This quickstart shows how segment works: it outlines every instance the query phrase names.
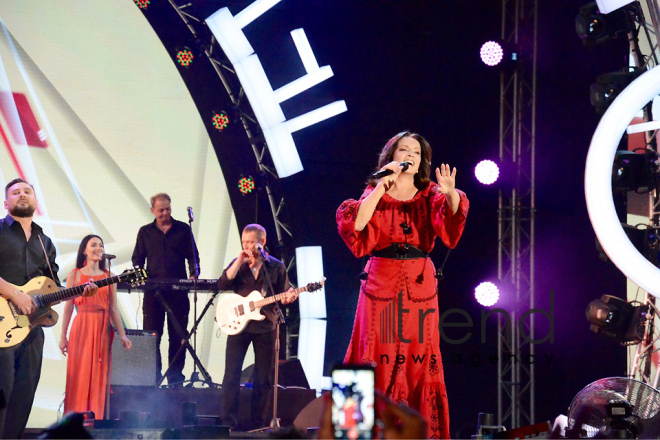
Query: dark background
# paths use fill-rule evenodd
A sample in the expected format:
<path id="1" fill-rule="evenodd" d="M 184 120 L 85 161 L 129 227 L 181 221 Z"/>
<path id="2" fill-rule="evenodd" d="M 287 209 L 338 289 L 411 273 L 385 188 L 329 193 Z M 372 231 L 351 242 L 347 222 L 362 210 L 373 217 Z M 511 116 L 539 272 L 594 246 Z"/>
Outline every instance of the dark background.
<path id="1" fill-rule="evenodd" d="M 471 205 L 464 237 L 448 260 L 439 289 L 440 310 L 458 307 L 468 312 L 475 322 L 474 334 L 464 345 L 442 345 L 453 436 L 464 438 L 475 432 L 478 412 L 497 412 L 497 368 L 486 360 L 497 351 L 494 326 L 489 321 L 487 344 L 479 343 L 480 309 L 473 296 L 474 286 L 497 275 L 497 191 L 478 184 L 472 171 L 479 160 L 498 156 L 499 110 L 499 75 L 483 66 L 477 54 L 482 43 L 501 34 L 501 2 L 493 0 L 456 1 L 368 0 L 285 0 L 244 29 L 275 89 L 305 74 L 288 32 L 303 27 L 320 65 L 330 65 L 335 73 L 332 78 L 282 105 L 288 119 L 338 99 L 346 100 L 348 112 L 293 134 L 305 171 L 278 182 L 286 200 L 288 221 L 294 231 L 293 245 L 320 245 L 323 249 L 328 314 L 326 370 L 342 360 L 351 335 L 358 290 L 358 275 L 364 262 L 353 257 L 336 232 L 335 211 L 343 200 L 361 196 L 366 178 L 373 170 L 380 147 L 397 132 L 408 129 L 426 136 L 433 148 L 433 164 L 448 163 L 458 168 L 457 187 L 467 192 Z M 588 303 L 606 293 L 625 297 L 625 279 L 614 266 L 599 259 L 584 200 L 583 169 L 590 140 L 599 119 L 589 103 L 589 87 L 598 75 L 627 66 L 627 42 L 618 40 L 597 48 L 585 48 L 575 33 L 574 18 L 583 2 L 539 2 L 536 151 L 537 155 L 536 306 L 550 311 L 550 291 L 554 291 L 554 341 L 537 346 L 536 379 L 536 421 L 551 420 L 566 411 L 573 397 L 587 384 L 604 377 L 625 375 L 625 349 L 590 332 L 584 313 Z M 221 135 L 209 129 L 231 192 L 236 193 L 233 180 L 240 174 L 257 175 L 254 156 L 238 123 Z M 211 70 L 181 70 L 204 119 L 212 108 L 229 105 Z M 166 46 L 173 46 L 190 35 L 168 6 L 155 3 L 146 14 Z M 269 207 L 261 190 L 257 210 L 255 196 L 232 197 L 240 228 L 248 221 L 260 221 L 272 232 Z M 228 6 L 234 16 L 253 1 L 199 1 L 192 1 L 200 17 L 206 17 L 219 7 Z M 550 332 L 548 319 L 538 318 L 538 338 Z M 438 267 L 446 251 L 440 246 L 431 254 Z M 461 354 L 461 364 L 451 361 Z M 550 364 L 542 358 L 552 356 Z M 481 360 L 475 367 L 471 359 Z"/>

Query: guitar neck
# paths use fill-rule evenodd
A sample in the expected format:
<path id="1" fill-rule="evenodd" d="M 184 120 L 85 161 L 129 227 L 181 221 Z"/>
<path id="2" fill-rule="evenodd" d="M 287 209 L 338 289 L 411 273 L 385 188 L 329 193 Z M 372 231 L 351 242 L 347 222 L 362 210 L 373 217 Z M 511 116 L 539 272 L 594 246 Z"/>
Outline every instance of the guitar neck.
<path id="1" fill-rule="evenodd" d="M 85 287 L 85 285 L 81 285 L 72 287 L 41 295 L 41 300 L 44 305 L 48 305 L 80 296 L 82 295 Z M 99 288 L 118 283 L 120 279 L 119 276 L 115 276 L 99 280 L 95 280 L 94 282 Z"/>
<path id="2" fill-rule="evenodd" d="M 264 300 L 257 301 L 253 304 L 257 307 L 263 307 L 269 304 L 273 303 L 282 299 L 286 296 L 287 292 L 284 292 L 279 294 L 269 297 L 262 299 Z M 304 286 L 293 290 L 293 293 L 298 294 L 302 292 L 307 291 L 307 286 Z"/>

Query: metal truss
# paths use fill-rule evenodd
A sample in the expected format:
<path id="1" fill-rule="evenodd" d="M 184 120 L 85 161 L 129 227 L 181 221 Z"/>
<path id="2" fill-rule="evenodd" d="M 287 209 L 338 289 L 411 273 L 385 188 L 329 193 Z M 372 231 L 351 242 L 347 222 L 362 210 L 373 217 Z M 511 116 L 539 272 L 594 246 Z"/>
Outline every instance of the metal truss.
<path id="1" fill-rule="evenodd" d="M 191 8 L 192 3 L 184 0 L 180 1 L 168 0 L 177 13 L 194 37 L 199 49 L 203 51 L 223 85 L 234 107 L 243 127 L 253 151 L 258 169 L 262 176 L 268 176 L 263 181 L 263 186 L 266 192 L 275 227 L 277 239 L 277 247 L 281 252 L 281 257 L 288 274 L 295 268 L 295 253 L 291 245 L 292 231 L 285 221 L 286 213 L 285 199 L 281 194 L 278 175 L 274 168 L 266 143 L 261 133 L 261 129 L 233 67 L 227 59 L 215 38 L 208 28 L 203 19 L 195 16 Z M 286 343 L 286 358 L 295 358 L 297 353 L 297 330 L 293 333 L 287 326 Z M 291 310 L 287 308 L 287 316 Z"/>
<path id="2" fill-rule="evenodd" d="M 498 326 L 498 424 L 513 428 L 534 424 L 535 398 L 535 379 L 533 359 L 535 346 L 528 341 L 534 340 L 534 313 L 527 318 L 521 330 L 517 324 L 522 313 L 535 307 L 534 273 L 535 219 L 535 163 L 536 71 L 538 13 L 538 0 L 502 0 L 502 40 L 516 48 L 519 58 L 515 67 L 503 70 L 500 75 L 500 161 L 514 176 L 515 181 L 509 186 L 500 190 L 498 213 L 498 277 L 503 283 L 512 287 L 515 292 L 516 309 L 510 311 L 510 322 L 506 324 L 501 316 Z"/>

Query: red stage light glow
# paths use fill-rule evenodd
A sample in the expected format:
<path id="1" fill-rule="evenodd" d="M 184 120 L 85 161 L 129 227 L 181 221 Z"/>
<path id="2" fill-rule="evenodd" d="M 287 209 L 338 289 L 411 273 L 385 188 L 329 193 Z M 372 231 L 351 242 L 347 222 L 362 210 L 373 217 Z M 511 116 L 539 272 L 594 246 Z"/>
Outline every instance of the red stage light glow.
<path id="1" fill-rule="evenodd" d="M 215 128 L 220 131 L 224 130 L 228 125 L 229 123 L 229 119 L 224 111 L 219 113 L 214 113 L 213 118 L 212 116 L 212 121 Z"/>
<path id="2" fill-rule="evenodd" d="M 191 65 L 194 57 L 192 53 L 189 49 L 183 49 L 178 51 L 176 56 L 179 64 L 185 67 L 189 67 L 190 63 Z"/>
<path id="3" fill-rule="evenodd" d="M 248 177 L 243 177 L 239 180 L 238 185 L 240 192 L 244 195 L 250 193 L 254 190 L 255 186 L 254 179 L 250 176 Z"/>
<path id="4" fill-rule="evenodd" d="M 150 3 L 150 0 L 134 0 L 135 4 L 141 9 L 147 9 Z"/>

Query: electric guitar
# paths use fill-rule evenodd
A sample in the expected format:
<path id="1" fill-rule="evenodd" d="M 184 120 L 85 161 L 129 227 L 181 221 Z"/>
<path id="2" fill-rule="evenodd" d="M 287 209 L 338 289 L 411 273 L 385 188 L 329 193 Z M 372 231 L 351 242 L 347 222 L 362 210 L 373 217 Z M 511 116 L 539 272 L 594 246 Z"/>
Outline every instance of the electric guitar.
<path id="1" fill-rule="evenodd" d="M 14 286 L 15 288 L 24 292 L 32 297 L 38 308 L 28 315 L 23 315 L 19 308 L 9 301 L 0 297 L 0 348 L 7 348 L 20 344 L 28 335 L 32 329 L 38 326 L 45 327 L 51 327 L 57 323 L 59 316 L 50 306 L 69 299 L 83 295 L 85 285 L 63 289 L 59 289 L 56 283 L 50 278 L 43 276 L 33 278 L 23 286 Z M 124 282 L 134 285 L 143 283 L 147 278 L 147 274 L 144 269 L 136 268 L 127 270 L 116 276 L 93 281 L 99 288 L 120 282 Z"/>
<path id="2" fill-rule="evenodd" d="M 260 311 L 262 307 L 280 300 L 286 296 L 287 292 L 264 298 L 260 292 L 255 290 L 246 297 L 236 294 L 226 294 L 221 297 L 216 310 L 216 321 L 220 329 L 225 333 L 229 335 L 235 335 L 242 332 L 250 320 L 262 320 L 266 317 Z M 326 278 L 324 277 L 320 282 L 314 283 L 310 283 L 305 286 L 292 290 L 297 294 L 305 291 L 312 292 L 318 290 L 324 285 Z"/>

